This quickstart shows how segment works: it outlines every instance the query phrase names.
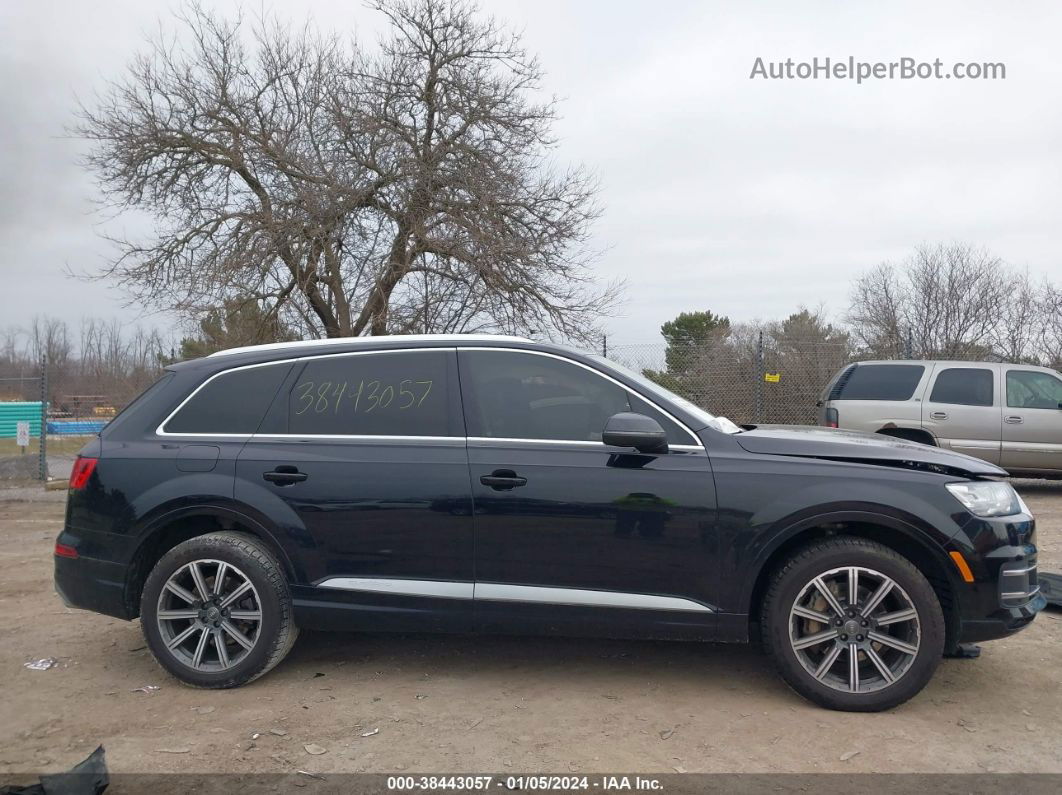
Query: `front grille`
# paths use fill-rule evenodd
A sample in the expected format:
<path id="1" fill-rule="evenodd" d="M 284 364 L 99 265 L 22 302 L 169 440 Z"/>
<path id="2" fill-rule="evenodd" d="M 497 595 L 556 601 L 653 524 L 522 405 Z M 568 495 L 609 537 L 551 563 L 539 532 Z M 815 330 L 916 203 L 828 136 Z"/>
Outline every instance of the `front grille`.
<path id="1" fill-rule="evenodd" d="M 1035 560 L 1026 559 L 1003 564 L 1000 570 L 999 587 L 1001 604 L 1005 607 L 1019 607 L 1031 600 L 1040 590 L 1037 573 L 1037 565 Z"/>

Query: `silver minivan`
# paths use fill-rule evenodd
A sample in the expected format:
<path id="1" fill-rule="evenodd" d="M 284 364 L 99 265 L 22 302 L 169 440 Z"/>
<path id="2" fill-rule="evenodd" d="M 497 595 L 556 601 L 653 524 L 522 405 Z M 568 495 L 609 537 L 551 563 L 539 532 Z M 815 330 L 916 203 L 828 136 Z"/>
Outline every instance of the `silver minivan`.
<path id="1" fill-rule="evenodd" d="M 1016 476 L 1062 477 L 1062 374 L 1047 368 L 1017 364 L 956 361 L 862 361 L 845 367 L 829 381 L 819 403 L 822 426 L 873 432 L 956 450 L 997 464 Z"/>

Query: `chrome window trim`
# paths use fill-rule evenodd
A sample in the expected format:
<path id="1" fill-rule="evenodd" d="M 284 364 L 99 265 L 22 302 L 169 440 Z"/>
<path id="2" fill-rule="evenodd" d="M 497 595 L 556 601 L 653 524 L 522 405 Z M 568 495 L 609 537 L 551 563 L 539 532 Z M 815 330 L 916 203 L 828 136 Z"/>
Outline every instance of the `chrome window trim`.
<path id="1" fill-rule="evenodd" d="M 514 444 L 524 444 L 549 446 L 553 445 L 568 446 L 583 446 L 594 449 L 626 450 L 630 448 L 614 447 L 599 441 L 587 440 L 563 440 L 510 437 L 470 437 L 466 440 L 477 445 L 488 445 L 496 443 L 499 447 Z M 668 449 L 697 452 L 704 452 L 704 447 L 700 445 L 687 445 L 671 444 Z"/>
<path id="2" fill-rule="evenodd" d="M 358 592 L 379 593 L 406 596 L 530 603 L 651 610 L 665 610 L 689 612 L 714 613 L 715 609 L 697 601 L 680 597 L 637 593 L 561 587 L 516 585 L 489 582 L 445 581 L 391 578 L 357 577 L 331 577 L 319 582 L 316 587 Z"/>
<path id="3" fill-rule="evenodd" d="M 317 440 L 328 441 L 347 441 L 371 443 L 426 443 L 444 446 L 462 447 L 466 446 L 466 437 L 460 436 L 437 436 L 365 435 L 315 434 L 254 434 L 251 438 L 256 441 L 292 441 L 296 442 Z"/>
<path id="4" fill-rule="evenodd" d="M 357 345 L 378 344 L 401 340 L 403 344 L 417 342 L 444 342 L 457 343 L 467 340 L 482 341 L 499 340 L 507 342 L 533 343 L 531 339 L 510 335 L 474 334 L 421 334 L 417 335 L 385 335 L 365 337 L 350 337 L 303 340 L 234 347 L 209 354 L 207 358 L 217 358 L 242 353 L 297 349 L 318 346 L 341 345 Z"/>
<path id="5" fill-rule="evenodd" d="M 204 388 L 215 379 L 221 376 L 243 370 L 272 366 L 286 365 L 290 366 L 294 360 L 290 359 L 284 359 L 275 361 L 244 365 L 223 370 L 210 376 L 198 386 L 172 411 L 162 421 L 154 431 L 157 436 L 170 437 L 201 437 L 224 438 L 250 438 L 253 434 L 238 433 L 184 432 L 168 432 L 164 430 L 165 425 L 190 401 Z"/>
<path id="6" fill-rule="evenodd" d="M 586 445 L 595 449 L 609 447 L 602 442 L 591 440 L 558 440 L 522 438 L 440 436 L 360 435 L 328 434 L 237 434 L 202 432 L 166 432 L 164 427 L 196 394 L 216 378 L 242 370 L 268 366 L 289 365 L 315 360 L 379 354 L 433 351 L 454 352 L 460 350 L 455 347 L 414 347 L 317 354 L 239 366 L 219 371 L 208 378 L 195 389 L 160 423 L 155 432 L 158 437 L 176 437 L 249 439 L 256 438 L 279 440 L 292 439 L 371 440 L 393 441 L 398 440 L 491 443 L 524 443 L 550 445 Z M 606 373 L 566 357 L 547 352 L 520 348 L 468 346 L 459 349 L 473 351 L 498 351 L 536 355 L 556 359 L 584 369 L 615 384 L 627 392 L 646 402 L 674 422 L 695 441 L 698 436 L 685 424 L 650 398 L 629 387 Z M 700 452 L 706 450 L 702 444 L 669 444 L 670 449 Z"/>
<path id="7" fill-rule="evenodd" d="M 239 366 L 219 371 L 205 380 L 194 390 L 160 423 L 155 432 L 157 436 L 172 437 L 197 437 L 242 438 L 249 439 L 257 434 L 235 434 L 200 432 L 167 432 L 163 430 L 165 425 L 201 390 L 216 378 L 242 370 L 268 366 L 289 365 L 326 358 L 333 358 L 390 353 L 401 353 L 431 351 L 454 352 L 457 348 L 449 347 L 381 349 L 365 351 L 350 351 L 335 353 L 324 353 Z M 430 438 L 428 437 L 403 437 L 343 435 L 336 435 L 331 438 Z M 272 434 L 273 437 L 310 437 L 303 434 Z M 461 439 L 465 437 L 455 436 L 453 437 L 430 437 L 445 439 Z"/>
<path id="8" fill-rule="evenodd" d="M 559 360 L 582 368 L 613 383 L 629 393 L 646 402 L 674 422 L 698 444 L 691 445 L 673 445 L 677 449 L 684 447 L 692 447 L 699 450 L 704 450 L 703 444 L 699 444 L 699 438 L 688 426 L 662 407 L 652 399 L 631 388 L 608 374 L 570 358 L 547 352 L 518 348 L 509 348 L 501 346 L 482 347 L 476 346 L 462 346 L 459 351 L 499 351 L 535 355 Z M 554 440 L 539 440 L 527 439 L 519 441 L 543 441 L 548 442 Z M 588 443 L 604 444 L 602 442 L 592 442 L 592 440 L 581 440 Z M 469 437 L 477 439 L 488 439 L 493 437 Z"/>

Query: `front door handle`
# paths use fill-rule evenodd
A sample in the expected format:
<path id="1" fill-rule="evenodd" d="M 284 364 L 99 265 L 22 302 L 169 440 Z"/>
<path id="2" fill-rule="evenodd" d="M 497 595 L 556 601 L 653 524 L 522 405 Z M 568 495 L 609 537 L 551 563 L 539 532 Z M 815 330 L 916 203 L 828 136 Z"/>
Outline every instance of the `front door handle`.
<path id="1" fill-rule="evenodd" d="M 946 420 L 948 416 L 946 412 L 940 411 L 935 411 L 930 414 L 931 419 L 938 420 Z"/>
<path id="2" fill-rule="evenodd" d="M 307 480 L 308 476 L 306 473 L 299 472 L 296 467 L 288 465 L 275 467 L 275 470 L 263 473 L 263 478 L 268 481 L 280 486 L 289 485 Z"/>
<path id="3" fill-rule="evenodd" d="M 490 475 L 483 475 L 480 479 L 481 484 L 488 486 L 495 490 L 501 491 L 508 490 L 526 485 L 527 479 L 516 474 L 513 470 L 503 469 L 494 470 Z"/>
<path id="4" fill-rule="evenodd" d="M 1005 422 L 1009 424 L 1022 424 L 1024 419 L 1020 416 L 1008 416 L 1004 418 Z"/>

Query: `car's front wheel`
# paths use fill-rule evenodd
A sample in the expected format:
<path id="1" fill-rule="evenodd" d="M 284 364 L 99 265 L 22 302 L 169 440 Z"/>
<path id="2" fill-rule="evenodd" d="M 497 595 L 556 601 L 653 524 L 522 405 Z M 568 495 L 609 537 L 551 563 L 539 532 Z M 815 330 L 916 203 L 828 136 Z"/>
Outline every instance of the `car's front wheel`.
<path id="1" fill-rule="evenodd" d="M 835 537 L 803 548 L 775 573 L 763 604 L 761 619 L 763 640 L 785 681 L 798 693 L 827 708 L 852 711 L 880 711 L 899 705 L 917 694 L 931 678 L 942 656 L 945 636 L 943 613 L 932 586 L 911 562 L 886 546 L 861 538 Z"/>
<path id="2" fill-rule="evenodd" d="M 282 567 L 272 553 L 254 537 L 236 533 L 213 533 L 180 543 L 161 558 L 147 578 L 141 600 L 141 623 L 148 645 L 159 664 L 186 684 L 206 688 L 225 688 L 243 685 L 271 670 L 290 650 L 299 632 L 293 620 L 292 601 Z"/>

